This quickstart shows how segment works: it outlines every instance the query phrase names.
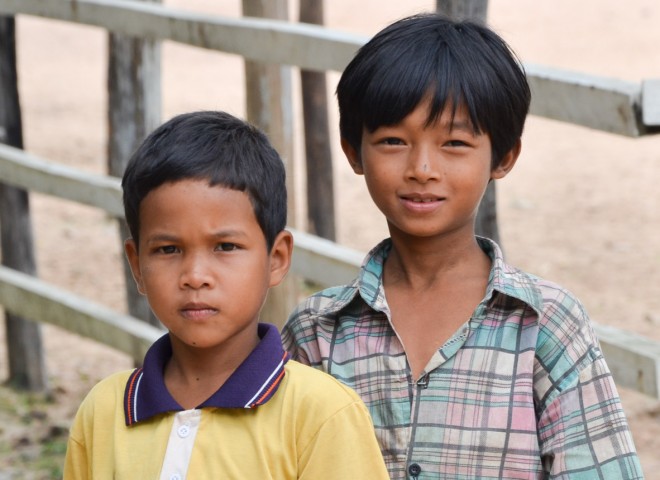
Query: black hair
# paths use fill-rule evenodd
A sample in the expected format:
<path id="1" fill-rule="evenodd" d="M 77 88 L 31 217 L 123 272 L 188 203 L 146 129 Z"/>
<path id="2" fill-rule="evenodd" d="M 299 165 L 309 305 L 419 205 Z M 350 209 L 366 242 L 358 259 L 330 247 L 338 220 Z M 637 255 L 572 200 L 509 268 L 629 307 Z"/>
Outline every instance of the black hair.
<path id="1" fill-rule="evenodd" d="M 434 12 L 406 17 L 390 25 L 378 33 L 359 50 L 342 74 L 337 89 L 340 117 L 340 134 L 359 154 L 363 129 L 373 132 L 381 126 L 394 125 L 400 122 L 426 98 L 431 99 L 431 110 L 427 121 L 430 126 L 448 106 L 452 109 L 452 117 L 460 106 L 465 107 L 475 132 L 489 134 L 492 147 L 492 168 L 496 167 L 521 137 L 531 97 L 523 66 L 506 42 L 486 26 L 470 21 L 453 21 Z"/>
<path id="2" fill-rule="evenodd" d="M 207 179 L 211 187 L 217 185 L 247 193 L 259 224 L 264 234 L 268 250 L 272 248 L 275 238 L 286 227 L 287 197 L 285 181 L 285 170 L 282 160 L 264 133 L 255 127 L 227 113 L 218 111 L 202 111 L 178 115 L 160 126 L 147 137 L 130 158 L 122 180 L 125 215 L 130 232 L 135 242 L 139 243 L 140 206 L 145 197 L 153 190 L 166 183 L 189 179 Z"/>

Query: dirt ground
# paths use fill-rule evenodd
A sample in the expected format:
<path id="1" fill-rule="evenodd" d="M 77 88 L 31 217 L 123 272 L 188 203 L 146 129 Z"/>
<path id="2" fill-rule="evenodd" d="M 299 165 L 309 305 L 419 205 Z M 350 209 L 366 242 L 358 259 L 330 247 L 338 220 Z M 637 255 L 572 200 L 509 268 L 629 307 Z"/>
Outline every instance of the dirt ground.
<path id="1" fill-rule="evenodd" d="M 513 173 L 498 184 L 498 211 L 502 241 L 509 263 L 564 284 L 582 299 L 595 322 L 616 326 L 660 341 L 660 174 L 660 136 L 631 139 L 530 116 L 523 139 L 523 153 Z M 21 16 L 18 21 L 18 58 L 26 149 L 32 153 L 69 166 L 100 173 L 105 172 L 106 103 L 105 82 L 106 34 L 99 29 Z M 654 0 L 597 0 L 538 2 L 519 0 L 490 0 L 489 22 L 510 43 L 525 63 L 546 65 L 635 82 L 660 77 L 660 3 Z M 66 429 L 80 399 L 93 383 L 114 371 L 132 366 L 130 360 L 121 354 L 49 326 L 43 328 L 53 398 L 45 400 L 0 389 L 0 478 L 57 478 Z M 32 203 L 39 276 L 50 282 L 114 308 L 124 310 L 119 241 L 115 223 L 99 211 L 35 194 Z M 163 49 L 163 118 L 195 109 L 223 109 L 242 116 L 244 112 L 243 70 L 241 58 L 164 42 Z M 364 252 L 386 235 L 385 223 L 372 205 L 361 179 L 353 175 L 336 148 L 335 180 L 339 242 Z M 335 0 L 326 3 L 326 24 L 334 28 L 369 35 L 403 15 L 434 8 L 434 1 L 363 1 Z M 647 478 L 660 479 L 660 401 L 624 389 L 621 393 Z M 239 16 L 240 1 L 172 0 L 168 4 L 206 12 Z M 4 342 L 0 332 L 0 380 L 6 378 Z M 338 74 L 328 74 L 330 90 L 334 89 Z M 295 221 L 300 228 L 304 212 L 301 207 Z M 333 144 L 338 146 L 337 133 L 332 131 Z"/>

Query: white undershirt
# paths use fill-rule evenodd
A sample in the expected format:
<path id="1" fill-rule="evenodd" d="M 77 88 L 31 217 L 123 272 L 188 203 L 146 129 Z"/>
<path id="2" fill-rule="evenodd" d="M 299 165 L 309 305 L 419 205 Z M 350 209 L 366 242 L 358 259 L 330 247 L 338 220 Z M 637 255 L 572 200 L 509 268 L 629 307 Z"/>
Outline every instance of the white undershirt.
<path id="1" fill-rule="evenodd" d="M 186 477 L 191 456 L 201 417 L 202 411 L 198 409 L 193 409 L 176 413 L 170 434 L 160 476 L 160 480 L 184 480 Z"/>

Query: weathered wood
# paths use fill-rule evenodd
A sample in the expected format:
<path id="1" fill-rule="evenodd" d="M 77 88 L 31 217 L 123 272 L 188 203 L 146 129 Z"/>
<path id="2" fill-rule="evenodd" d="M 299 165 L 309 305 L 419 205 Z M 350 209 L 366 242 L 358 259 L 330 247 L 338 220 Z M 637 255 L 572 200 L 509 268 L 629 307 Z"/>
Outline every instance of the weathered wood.
<path id="1" fill-rule="evenodd" d="M 314 234 L 330 240 L 336 240 L 334 197 L 334 188 L 332 154 L 328 121 L 327 83 L 325 73 L 303 69 L 300 73 L 301 81 L 306 169 L 306 191 L 308 230 Z M 299 7 L 299 22 L 322 25 L 324 21 L 323 16 L 323 0 L 301 0 Z"/>
<path id="2" fill-rule="evenodd" d="M 355 278 L 359 271 L 360 266 L 364 257 L 364 253 L 335 243 L 329 240 L 299 230 L 289 229 L 294 236 L 294 252 L 292 264 L 292 271 L 301 277 L 323 287 L 348 283 Z"/>
<path id="3" fill-rule="evenodd" d="M 462 18 L 485 22 L 487 16 L 488 0 L 436 0 L 436 11 L 453 18 L 460 19 L 464 19 Z"/>
<path id="4" fill-rule="evenodd" d="M 531 114 L 562 121 L 603 131 L 634 137 L 647 133 L 642 124 L 638 114 L 640 107 L 641 85 L 630 82 L 541 66 L 526 64 L 525 66 L 532 93 Z"/>
<path id="5" fill-rule="evenodd" d="M 118 33 L 155 39 L 167 39 L 186 44 L 241 55 L 250 60 L 295 65 L 305 69 L 341 71 L 368 37 L 320 27 L 315 25 L 251 18 L 229 18 L 180 10 L 149 3 L 121 0 L 0 0 L 0 14 L 13 14 L 22 13 L 98 26 Z M 637 84 L 531 65 L 525 65 L 533 91 L 532 114 L 572 123 L 595 129 L 633 137 L 658 132 L 645 129 L 637 112 L 640 108 L 641 83 Z"/>
<path id="6" fill-rule="evenodd" d="M 475 222 L 475 233 L 480 236 L 489 238 L 498 243 L 502 248 L 497 219 L 496 192 L 496 182 L 492 181 L 487 185 L 486 190 L 480 204 Z M 480 23 L 486 23 L 487 18 L 488 0 L 436 0 L 436 11 L 456 20 L 466 19 Z"/>
<path id="7" fill-rule="evenodd" d="M 33 240 L 28 191 L 0 182 L 0 247 L 2 251 L 2 264 L 30 274 L 36 274 L 36 264 L 33 248 Z M 40 325 L 9 312 L 5 314 L 5 322 L 9 371 L 9 383 L 18 388 L 33 391 L 44 392 L 48 390 L 47 374 L 42 344 Z M 15 22 L 14 17 L 0 17 L 0 142 L 19 148 L 23 147 L 21 114 L 18 90 L 16 63 Z"/>
<path id="8" fill-rule="evenodd" d="M 577 122 L 595 129 L 607 124 L 607 130 L 634 136 L 650 132 L 646 129 L 629 121 L 635 117 L 635 110 L 640 108 L 639 100 L 641 88 L 637 85 L 585 76 L 576 77 L 571 72 L 558 74 L 556 70 L 528 66 L 530 80 L 541 79 L 535 88 L 537 97 L 549 92 L 579 90 L 579 95 L 571 102 L 575 108 L 570 111 L 571 118 L 583 119 Z M 16 183 L 23 188 L 53 194 L 99 207 L 122 216 L 121 195 L 117 179 L 105 177 L 98 188 L 88 188 L 81 176 L 51 164 L 35 165 L 33 157 L 22 152 L 0 145 L 0 177 L 9 184 Z M 601 345 L 618 383 L 658 397 L 658 366 L 660 362 L 659 343 L 616 329 L 595 325 L 601 340 Z M 362 255 L 310 235 L 294 231 L 296 239 L 293 270 L 322 285 L 343 283 L 350 280 L 357 271 Z M 124 33 L 131 30 L 139 34 L 143 26 L 138 15 L 119 13 L 135 7 L 138 2 L 87 0 L 52 2 L 45 0 L 0 0 L 0 13 L 15 9 L 20 13 L 23 8 L 35 8 L 38 15 L 49 17 L 47 10 L 68 11 L 74 21 L 78 17 L 70 12 L 78 9 L 88 15 L 90 4 L 101 9 L 91 13 L 100 26 L 110 20 L 116 24 L 115 30 Z M 57 290 L 49 295 L 44 294 L 52 304 L 33 313 L 30 309 L 41 294 L 18 293 L 22 290 L 29 292 L 33 286 L 44 282 L 17 272 L 4 275 L 6 269 L 0 266 L 0 304 L 25 316 L 40 316 L 42 311 L 56 312 L 59 303 L 66 312 L 57 317 L 64 325 L 77 309 L 67 306 L 67 292 Z M 280 55 L 287 58 L 282 63 L 298 64 L 292 59 L 303 58 L 302 67 L 341 70 L 345 63 L 338 63 L 337 57 L 323 54 L 335 48 L 336 32 L 319 40 L 307 39 L 301 44 L 307 47 L 313 42 L 317 49 L 312 51 L 313 61 L 299 56 L 295 48 L 290 51 L 281 48 L 302 32 L 297 25 L 293 25 L 294 33 L 277 30 L 281 26 L 275 22 L 276 30 L 271 39 L 252 59 L 274 59 L 269 50 L 280 51 Z M 97 338 L 105 344 L 109 337 L 89 325 L 97 322 L 96 305 L 89 309 L 87 319 L 69 326 L 72 329 Z M 210 49 L 201 38 L 197 29 L 189 22 L 186 28 L 196 31 L 182 34 L 174 27 L 164 24 L 178 24 L 178 19 L 161 21 L 164 32 L 176 31 Z M 140 340 L 139 353 L 124 339 L 117 341 L 115 348 L 125 351 L 124 346 L 138 360 L 142 358 L 145 349 L 153 340 L 153 336 Z M 602 102 L 604 97 L 609 107 L 602 108 L 600 118 L 589 107 L 581 118 L 580 106 Z M 222 35 L 234 36 L 235 45 L 245 39 L 256 38 L 253 31 L 242 31 L 240 38 L 227 30 Z M 353 42 L 343 61 L 348 61 L 363 40 Z M 657 105 L 656 93 L 644 94 L 644 104 Z M 13 273 L 27 278 L 24 286 L 17 289 Z M 546 104 L 533 105 L 537 114 L 545 115 L 545 110 L 552 111 Z M 339 66 L 312 67 L 315 61 Z M 49 177 L 56 179 L 54 187 L 43 181 Z M 154 328 L 136 321 L 128 329 L 138 324 L 142 328 Z M 266 21 L 257 28 L 267 26 L 265 32 L 272 24 Z M 125 330 L 124 326 L 109 322 L 119 330 Z M 114 19 L 105 15 L 114 10 L 116 14 Z M 604 123 L 601 117 L 614 117 Z M 222 30 L 220 26 L 214 25 L 208 28 Z M 167 38 L 167 36 L 152 35 L 152 38 Z M 94 191 L 100 190 L 104 192 L 100 197 Z M 100 181 L 92 175 L 92 181 Z M 304 48 L 298 50 L 311 51 Z"/>
<path id="9" fill-rule="evenodd" d="M 287 172 L 286 182 L 288 195 L 288 224 L 296 226 L 296 200 L 293 146 L 293 125 L 291 69 L 268 59 L 267 62 L 245 61 L 246 97 L 247 120 L 262 129 L 268 136 L 275 149 L 279 152 L 285 164 Z M 279 285 L 270 291 L 262 312 L 262 319 L 281 327 L 298 300 L 296 282 L 289 274 Z M 264 17 L 272 19 L 288 20 L 287 0 L 242 0 L 243 15 L 253 17 Z"/>
<path id="10" fill-rule="evenodd" d="M 163 332 L 159 329 L 138 319 L 115 312 L 105 307 L 72 294 L 33 277 L 6 267 L 0 267 L 0 303 L 7 310 L 35 321 L 45 322 L 97 341 L 127 354 L 141 363 L 148 348 Z"/>
<path id="11" fill-rule="evenodd" d="M 71 200 L 87 205 L 99 208 L 110 214 L 123 218 L 122 195 L 119 178 L 78 171 L 75 168 L 49 163 L 27 152 L 0 144 L 0 175 L 8 184 L 41 193 Z M 363 254 L 354 250 L 337 245 L 330 241 L 291 228 L 295 238 L 294 257 L 292 272 L 320 284 L 342 283 L 351 279 L 358 270 Z"/>
<path id="12" fill-rule="evenodd" d="M 596 324 L 594 328 L 599 338 L 602 350 L 617 385 L 623 386 L 656 398 L 660 398 L 660 343 L 628 331 L 609 326 Z"/>
<path id="13" fill-rule="evenodd" d="M 660 79 L 651 79 L 643 81 L 642 86 L 642 120 L 645 126 L 650 127 L 660 127 Z"/>
<path id="14" fill-rule="evenodd" d="M 127 0 L 0 0 L 0 14 L 14 14 L 21 13 L 97 26 L 126 35 L 162 40 L 167 39 L 186 44 L 240 55 L 250 60 L 281 64 L 298 65 L 311 70 L 342 70 L 355 53 L 356 47 L 366 41 L 366 36 L 330 30 L 318 26 L 257 18 L 231 18 L 177 9 L 149 3 Z M 270 8 L 269 2 L 264 2 L 264 6 Z"/>
<path id="15" fill-rule="evenodd" d="M 69 167 L 49 162 L 25 151 L 0 144 L 0 177 L 5 182 L 14 186 L 99 208 L 114 216 L 123 217 L 124 213 L 121 195 L 120 179 L 113 177 L 85 172 Z"/>
<path id="16" fill-rule="evenodd" d="M 161 57 L 159 41 L 127 36 L 110 32 L 109 38 L 108 87 L 108 120 L 109 130 L 108 153 L 108 172 L 113 176 L 122 177 L 130 156 L 146 136 L 161 123 L 161 82 L 160 71 Z M 127 260 L 124 255 L 123 267 L 128 308 L 130 314 L 155 326 L 162 327 L 162 325 L 152 312 L 145 297 L 139 294 Z M 119 226 L 119 240 L 122 244 L 130 235 L 127 225 L 121 220 Z"/>

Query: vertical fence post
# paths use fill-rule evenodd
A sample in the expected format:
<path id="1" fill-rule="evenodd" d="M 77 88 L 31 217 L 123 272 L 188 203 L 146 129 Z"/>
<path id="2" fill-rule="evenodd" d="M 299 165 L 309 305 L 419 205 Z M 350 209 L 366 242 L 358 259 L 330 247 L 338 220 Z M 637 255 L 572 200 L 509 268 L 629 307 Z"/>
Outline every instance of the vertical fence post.
<path id="1" fill-rule="evenodd" d="M 475 232 L 478 235 L 490 238 L 501 245 L 497 220 L 496 191 L 496 184 L 492 180 L 488 185 L 477 214 Z M 439 12 L 452 18 L 461 19 L 468 19 L 480 22 L 485 23 L 487 19 L 488 0 L 436 0 L 436 10 Z"/>
<path id="2" fill-rule="evenodd" d="M 0 220 L 2 260 L 2 265 L 36 276 L 36 263 L 33 248 L 33 240 L 28 191 L 0 183 Z M 6 312 L 6 336 L 9 371 L 9 383 L 18 388 L 38 392 L 45 392 L 48 388 L 47 377 L 42 343 L 41 326 L 37 323 Z M 16 64 L 16 52 L 15 21 L 14 17 L 0 17 L 0 141 L 16 148 L 23 148 L 22 123 L 18 90 L 18 78 Z"/>
<path id="3" fill-rule="evenodd" d="M 129 158 L 142 140 L 160 123 L 161 113 L 160 42 L 121 35 L 109 32 L 108 90 L 108 122 L 109 128 L 108 151 L 108 170 L 110 174 L 121 178 Z M 162 326 L 151 312 L 146 299 L 138 292 L 127 261 L 124 256 L 124 271 L 128 308 L 130 314 L 156 326 Z M 120 241 L 123 247 L 123 241 L 131 235 L 124 221 L 120 221 Z"/>
<path id="4" fill-rule="evenodd" d="M 261 63 L 246 60 L 245 65 L 247 112 L 247 120 L 264 130 L 283 159 L 287 170 L 288 212 L 288 225 L 296 227 L 296 196 L 294 179 L 292 91 L 291 82 L 291 67 Z M 296 282 L 290 273 L 281 284 L 270 292 L 262 313 L 262 318 L 279 326 L 283 324 L 296 302 Z M 288 20 L 287 0 L 242 0 L 243 16 L 249 16 Z"/>
<path id="5" fill-rule="evenodd" d="M 301 80 L 303 115 L 303 127 L 305 139 L 306 181 L 307 215 L 309 232 L 332 241 L 336 240 L 334 201 L 334 188 L 332 156 L 328 123 L 328 109 L 326 73 L 301 69 Z M 300 0 L 299 12 L 299 22 L 323 25 L 324 21 L 323 6 L 323 0 Z"/>

